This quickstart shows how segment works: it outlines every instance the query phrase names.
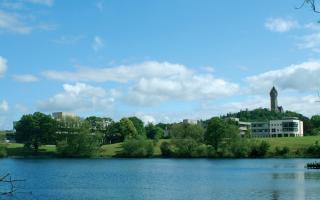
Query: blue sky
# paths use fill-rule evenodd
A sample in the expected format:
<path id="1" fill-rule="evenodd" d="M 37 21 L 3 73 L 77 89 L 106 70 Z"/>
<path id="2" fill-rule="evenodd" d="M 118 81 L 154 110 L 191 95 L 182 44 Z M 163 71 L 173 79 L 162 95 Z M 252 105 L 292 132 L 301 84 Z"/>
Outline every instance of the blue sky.
<path id="1" fill-rule="evenodd" d="M 302 0 L 263 1 L 247 0 L 240 1 L 142 0 L 133 1 L 103 0 L 89 1 L 63 0 L 0 0 L 0 129 L 12 129 L 12 121 L 20 118 L 22 114 L 38 111 L 49 113 L 56 111 L 73 112 L 81 116 L 95 115 L 112 117 L 117 120 L 125 116 L 136 115 L 145 121 L 160 122 L 180 121 L 184 118 L 203 119 L 248 108 L 269 107 L 269 90 L 274 85 L 279 89 L 279 103 L 284 109 L 299 112 L 309 116 L 319 113 L 319 106 L 316 102 L 320 81 L 320 62 L 319 58 L 320 44 L 320 24 L 316 24 L 320 17 L 307 7 L 298 10 L 294 7 L 300 5 Z"/>

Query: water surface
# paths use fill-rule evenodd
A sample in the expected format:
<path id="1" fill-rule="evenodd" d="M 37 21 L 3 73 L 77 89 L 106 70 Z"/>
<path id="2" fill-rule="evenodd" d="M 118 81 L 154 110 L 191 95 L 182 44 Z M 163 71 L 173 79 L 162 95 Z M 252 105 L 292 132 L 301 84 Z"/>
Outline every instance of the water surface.
<path id="1" fill-rule="evenodd" d="M 320 199 L 320 171 L 304 169 L 305 163 L 315 160 L 299 159 L 250 159 L 228 160 L 190 159 L 75 159 L 8 159 L 0 159 L 0 174 L 11 173 L 15 178 L 27 180 L 23 183 L 18 184 L 21 188 L 16 195 L 5 199 L 29 199 L 52 200 L 82 200 L 86 199 L 99 200 L 212 200 L 270 199 L 274 200 L 279 199 Z"/>

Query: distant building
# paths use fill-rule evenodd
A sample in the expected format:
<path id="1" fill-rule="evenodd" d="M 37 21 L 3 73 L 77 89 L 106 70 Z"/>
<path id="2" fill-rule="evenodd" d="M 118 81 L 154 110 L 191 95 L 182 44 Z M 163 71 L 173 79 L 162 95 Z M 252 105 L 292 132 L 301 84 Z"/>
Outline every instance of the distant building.
<path id="1" fill-rule="evenodd" d="M 251 129 L 253 136 L 258 137 L 294 137 L 303 136 L 303 122 L 301 121 L 297 118 L 286 118 L 282 120 L 271 120 L 267 122 L 251 122 Z"/>
<path id="2" fill-rule="evenodd" d="M 61 120 L 68 117 L 74 118 L 78 118 L 76 117 L 78 116 L 73 113 L 61 112 L 54 112 L 53 114 L 52 112 L 52 117 L 57 120 Z"/>
<path id="3" fill-rule="evenodd" d="M 193 124 L 194 125 L 198 124 L 198 120 L 190 119 L 184 119 L 183 122 L 185 124 Z"/>
<path id="4" fill-rule="evenodd" d="M 247 133 L 249 133 L 251 130 L 251 123 L 249 122 L 244 122 L 239 120 L 239 118 L 229 118 L 232 120 L 236 122 L 237 122 L 238 128 L 239 126 L 240 135 L 243 136 Z"/>
<path id="5" fill-rule="evenodd" d="M 283 112 L 283 108 L 282 106 L 278 106 L 278 101 L 277 99 L 278 93 L 274 86 L 273 86 L 270 92 L 270 97 L 271 111 L 279 112 Z"/>
<path id="6" fill-rule="evenodd" d="M 282 120 L 272 120 L 264 122 L 243 122 L 238 119 L 240 118 L 229 118 L 232 120 L 236 121 L 238 125 L 240 135 L 243 136 L 247 133 L 252 133 L 250 134 L 254 137 L 294 137 L 303 136 L 303 122 L 301 121 L 297 118 L 286 118 Z"/>

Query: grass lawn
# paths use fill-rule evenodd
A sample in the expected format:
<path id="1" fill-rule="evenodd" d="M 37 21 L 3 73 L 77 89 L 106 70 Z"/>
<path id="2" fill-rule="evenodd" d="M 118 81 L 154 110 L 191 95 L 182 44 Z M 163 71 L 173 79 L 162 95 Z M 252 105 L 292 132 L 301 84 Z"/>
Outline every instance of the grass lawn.
<path id="1" fill-rule="evenodd" d="M 275 138 L 259 138 L 256 140 L 263 140 L 268 142 L 271 146 L 269 153 L 271 155 L 270 153 L 274 152 L 275 148 L 278 147 L 282 148 L 286 146 L 290 149 L 290 155 L 295 156 L 295 152 L 306 148 L 312 145 L 317 141 L 320 141 L 320 136 L 306 136 L 304 137 L 297 137 Z M 32 151 L 24 149 L 23 144 L 15 143 L 7 144 L 7 152 L 9 156 L 22 156 L 20 157 L 34 155 Z M 111 157 L 115 156 L 117 152 L 121 151 L 121 147 L 122 143 L 103 145 L 100 149 L 97 156 L 100 157 Z M 37 155 L 44 156 L 56 156 L 56 145 L 44 145 L 41 146 Z M 161 143 L 165 141 L 171 141 L 167 139 L 161 139 L 156 145 L 154 149 L 154 156 L 157 157 L 161 156 L 161 152 L 160 147 Z"/>
<path id="2" fill-rule="evenodd" d="M 295 151 L 299 149 L 303 149 L 308 147 L 316 143 L 314 142 L 319 141 L 320 143 L 320 136 L 307 136 L 303 137 L 296 137 L 270 138 L 259 138 L 259 140 L 263 140 L 268 142 L 271 146 L 271 151 L 272 151 L 277 147 L 283 147 L 287 146 L 290 150 L 291 151 Z"/>
<path id="3" fill-rule="evenodd" d="M 33 151 L 25 149 L 23 144 L 17 143 L 11 143 L 7 144 L 7 152 L 8 156 L 26 156 L 35 155 Z M 54 156 L 56 153 L 56 146 L 54 145 L 42 145 L 44 146 L 40 146 L 39 151 L 37 154 L 37 155 L 42 156 Z"/>

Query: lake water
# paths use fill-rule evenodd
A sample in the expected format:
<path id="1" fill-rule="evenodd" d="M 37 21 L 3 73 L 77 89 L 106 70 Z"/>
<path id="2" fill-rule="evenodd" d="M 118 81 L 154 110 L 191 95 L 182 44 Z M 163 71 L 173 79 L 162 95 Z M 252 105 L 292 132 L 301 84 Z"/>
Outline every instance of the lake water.
<path id="1" fill-rule="evenodd" d="M 82 159 L 0 159 L 0 175 L 9 172 L 17 179 L 27 179 L 18 185 L 22 188 L 12 197 L 0 197 L 4 199 L 20 199 L 59 200 L 177 200 L 215 200 L 224 199 L 229 200 L 250 199 L 254 200 L 261 199 L 275 200 L 280 199 L 295 199 L 299 200 L 306 199 L 320 199 L 320 171 L 304 169 L 305 163 L 315 160 L 301 159 L 250 159 L 228 160 L 187 159 Z"/>

